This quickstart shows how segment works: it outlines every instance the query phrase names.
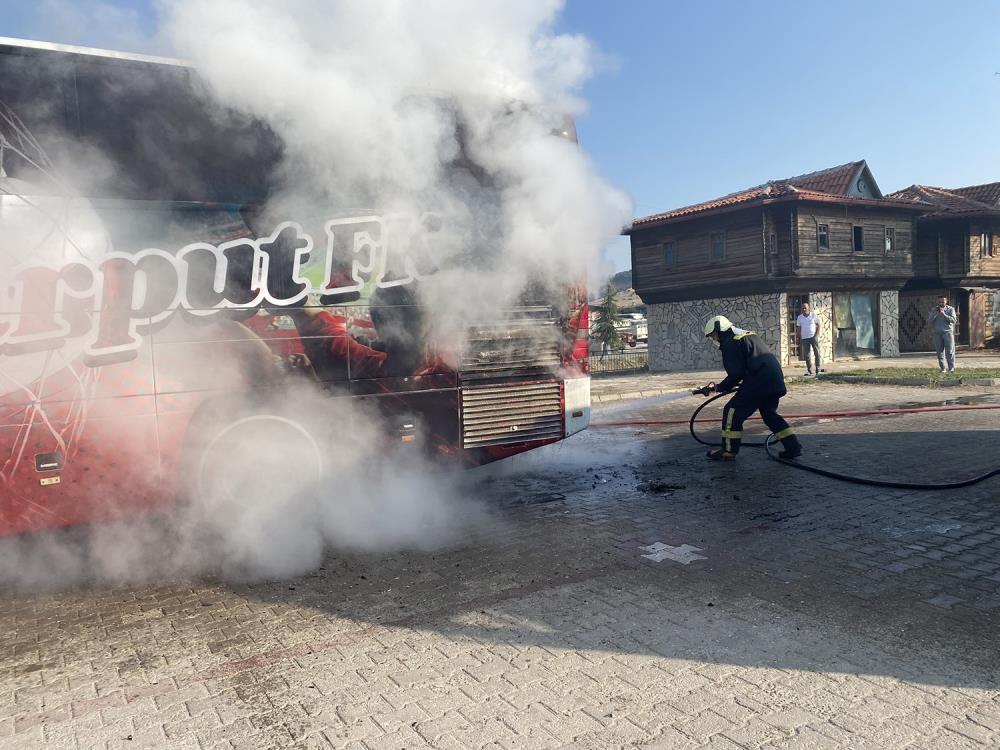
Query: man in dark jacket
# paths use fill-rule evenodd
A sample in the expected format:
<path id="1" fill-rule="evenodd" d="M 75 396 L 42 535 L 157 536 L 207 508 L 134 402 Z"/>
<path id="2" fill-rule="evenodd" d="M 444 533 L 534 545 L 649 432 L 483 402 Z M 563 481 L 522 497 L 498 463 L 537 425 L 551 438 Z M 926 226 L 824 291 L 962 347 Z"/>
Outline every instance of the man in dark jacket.
<path id="1" fill-rule="evenodd" d="M 726 405 L 723 412 L 722 447 L 711 451 L 706 455 L 710 460 L 733 461 L 740 450 L 743 422 L 758 410 L 763 420 L 784 446 L 779 456 L 786 459 L 796 458 L 802 454 L 801 445 L 785 420 L 777 412 L 780 398 L 786 395 L 783 372 L 777 359 L 755 333 L 735 327 L 725 316 L 715 316 L 706 323 L 705 334 L 719 343 L 727 376 L 722 382 L 695 391 L 707 395 L 712 391 L 727 393 L 739 386 L 737 393 Z"/>

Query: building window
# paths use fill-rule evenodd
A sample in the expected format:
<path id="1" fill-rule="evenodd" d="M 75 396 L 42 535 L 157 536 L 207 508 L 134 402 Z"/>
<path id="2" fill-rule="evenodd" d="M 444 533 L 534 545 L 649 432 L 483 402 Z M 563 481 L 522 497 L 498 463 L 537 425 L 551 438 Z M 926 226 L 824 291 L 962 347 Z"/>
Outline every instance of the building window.
<path id="1" fill-rule="evenodd" d="M 853 232 L 853 243 L 852 248 L 854 252 L 864 252 L 864 230 L 863 226 L 857 225 L 852 226 Z"/>
<path id="2" fill-rule="evenodd" d="M 829 238 L 829 226 L 826 224 L 819 224 L 817 227 L 817 246 L 819 251 L 825 251 L 830 249 Z"/>
<path id="3" fill-rule="evenodd" d="M 886 227 L 885 230 L 885 251 L 887 254 L 895 251 L 896 247 L 896 243 L 895 228 Z"/>
<path id="4" fill-rule="evenodd" d="M 982 233 L 980 239 L 981 257 L 994 257 L 995 248 L 994 245 L 994 235 L 991 233 Z"/>
<path id="5" fill-rule="evenodd" d="M 669 268 L 675 266 L 677 260 L 676 243 L 671 241 L 663 244 L 663 254 L 665 266 Z"/>
<path id="6" fill-rule="evenodd" d="M 711 233 L 711 260 L 721 260 L 725 258 L 725 233 L 723 232 Z"/>

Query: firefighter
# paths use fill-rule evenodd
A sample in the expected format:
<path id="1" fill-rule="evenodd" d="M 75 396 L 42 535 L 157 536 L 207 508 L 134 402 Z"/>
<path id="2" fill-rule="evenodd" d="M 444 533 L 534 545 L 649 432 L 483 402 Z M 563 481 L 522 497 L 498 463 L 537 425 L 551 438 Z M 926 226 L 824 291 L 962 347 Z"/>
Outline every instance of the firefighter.
<path id="1" fill-rule="evenodd" d="M 712 383 L 694 392 L 706 395 L 713 391 L 726 394 L 739 386 L 737 393 L 726 405 L 723 412 L 722 447 L 708 451 L 707 458 L 719 461 L 733 461 L 739 451 L 744 421 L 758 410 L 764 422 L 782 443 L 781 459 L 794 459 L 802 454 L 801 444 L 785 420 L 777 412 L 779 401 L 786 393 L 783 372 L 777 359 L 755 333 L 735 327 L 727 317 L 719 315 L 710 319 L 705 326 L 705 335 L 719 344 L 727 377 L 717 385 Z"/>

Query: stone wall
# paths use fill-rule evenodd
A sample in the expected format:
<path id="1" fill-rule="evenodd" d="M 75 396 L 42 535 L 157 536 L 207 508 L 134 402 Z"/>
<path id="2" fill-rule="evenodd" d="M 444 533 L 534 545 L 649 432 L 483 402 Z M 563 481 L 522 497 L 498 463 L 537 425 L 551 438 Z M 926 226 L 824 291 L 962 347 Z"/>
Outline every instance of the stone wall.
<path id="1" fill-rule="evenodd" d="M 700 369 L 722 369 L 722 364 L 717 345 L 704 337 L 704 324 L 714 315 L 726 315 L 736 326 L 755 331 L 776 354 L 781 354 L 787 331 L 787 303 L 785 294 L 770 294 L 653 304 L 649 305 L 649 369 L 654 372 Z"/>
<path id="2" fill-rule="evenodd" d="M 788 365 L 791 355 L 787 347 L 789 323 L 788 296 L 785 294 L 778 295 L 779 315 L 779 340 L 782 345 L 778 348 L 772 348 L 772 352 L 778 357 L 780 363 L 784 366 Z"/>
<path id="3" fill-rule="evenodd" d="M 649 354 L 650 370 L 655 372 L 695 369 L 715 369 L 722 366 L 716 346 L 705 340 L 703 333 L 704 323 L 715 314 L 724 314 L 736 325 L 759 333 L 784 366 L 796 361 L 800 353 L 790 351 L 788 346 L 790 326 L 795 325 L 788 307 L 788 295 L 776 293 L 761 295 L 657 304 L 649 305 Z M 897 291 L 880 291 L 879 296 L 879 320 L 880 354 L 885 357 L 898 357 L 900 350 L 900 299 Z M 822 363 L 832 362 L 834 358 L 833 294 L 829 292 L 810 292 L 810 305 L 820 318 L 820 349 Z"/>
<path id="4" fill-rule="evenodd" d="M 880 354 L 884 357 L 898 357 L 900 352 L 899 341 L 899 296 L 897 291 L 881 291 L 879 297 L 880 327 Z"/>

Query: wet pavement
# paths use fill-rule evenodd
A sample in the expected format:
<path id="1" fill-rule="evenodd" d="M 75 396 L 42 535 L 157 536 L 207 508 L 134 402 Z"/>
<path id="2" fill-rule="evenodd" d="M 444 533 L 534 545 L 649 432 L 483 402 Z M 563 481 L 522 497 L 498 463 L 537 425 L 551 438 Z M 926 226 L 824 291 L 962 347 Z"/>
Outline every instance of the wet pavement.
<path id="1" fill-rule="evenodd" d="M 117 588 L 95 587 L 51 594 L 3 593 L 0 611 L 0 747 L 380 747 L 944 748 L 1000 746 L 1000 478 L 953 493 L 880 490 L 826 480 L 767 460 L 760 449 L 746 449 L 735 464 L 708 464 L 682 425 L 591 429 L 560 444 L 469 475 L 470 517 L 486 506 L 492 519 L 443 550 L 382 555 L 330 555 L 320 570 L 286 581 L 238 585 L 206 579 Z M 1000 411 L 963 411 L 836 420 L 803 420 L 798 427 L 810 463 L 865 476 L 929 481 L 962 478 L 1000 465 Z M 942 402 L 934 389 L 810 384 L 794 387 L 782 408 L 789 414 Z M 661 397 L 597 406 L 594 420 L 667 419 L 687 416 L 700 399 Z M 993 398 L 980 389 L 948 389 L 948 399 Z"/>

